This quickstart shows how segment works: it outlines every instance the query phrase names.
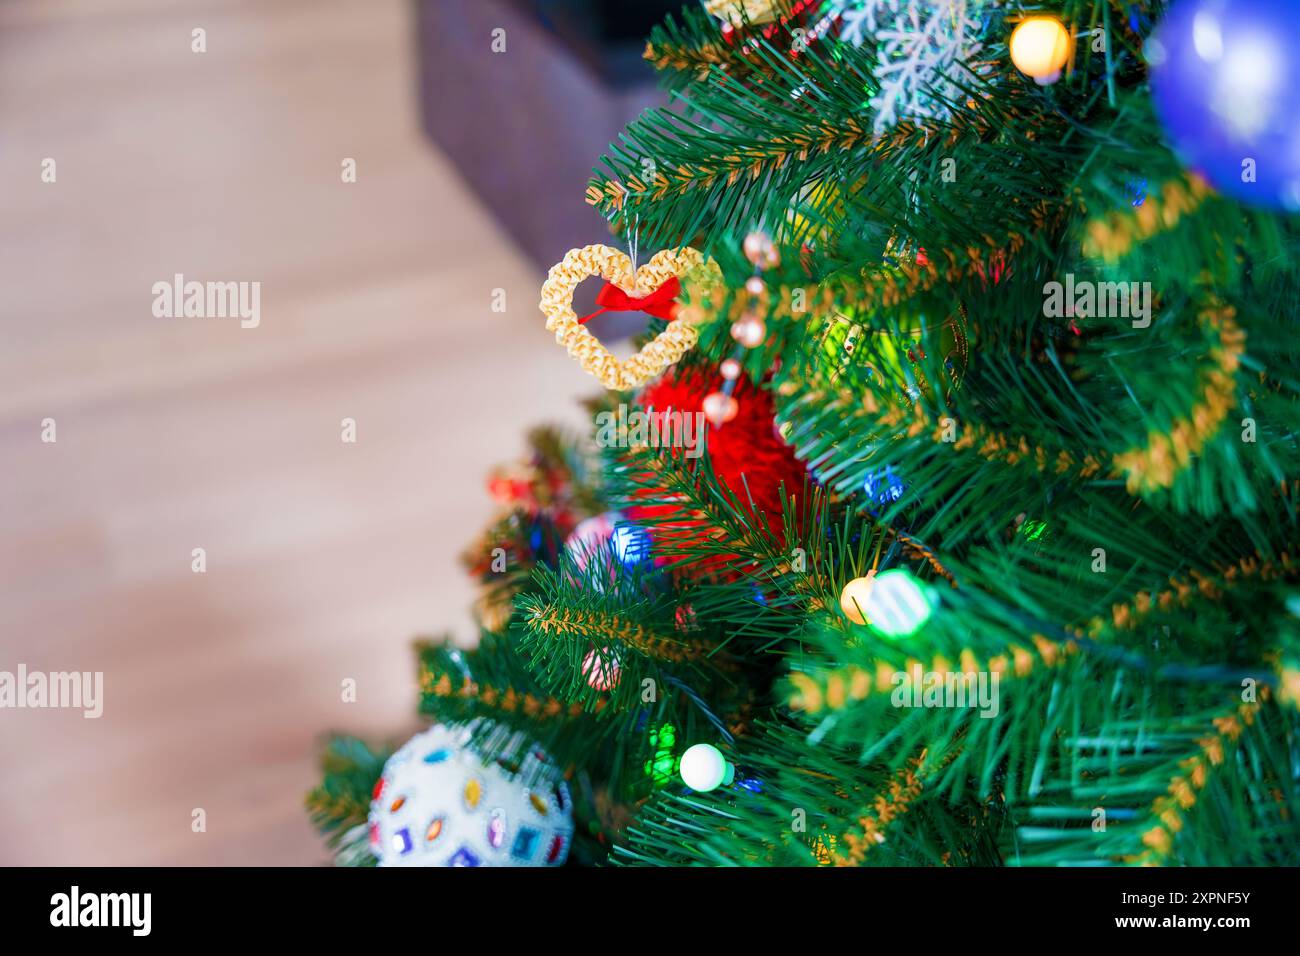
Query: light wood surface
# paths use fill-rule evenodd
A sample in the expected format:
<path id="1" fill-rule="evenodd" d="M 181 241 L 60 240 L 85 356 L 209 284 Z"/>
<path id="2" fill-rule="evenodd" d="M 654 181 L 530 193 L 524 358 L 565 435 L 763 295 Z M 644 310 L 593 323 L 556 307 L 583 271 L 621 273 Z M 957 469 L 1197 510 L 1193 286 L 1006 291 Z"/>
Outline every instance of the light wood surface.
<path id="1" fill-rule="evenodd" d="M 518 456 L 527 424 L 580 419 L 572 399 L 593 387 L 544 330 L 536 305 L 541 271 L 525 261 L 418 131 L 409 4 L 401 0 L 113 0 L 8 0 L 0 9 L 0 669 L 104 671 L 105 711 L 97 721 L 68 710 L 0 710 L 0 864 L 313 864 L 326 858 L 301 809 L 323 730 L 402 736 L 417 727 L 412 637 L 447 630 L 468 641 L 471 590 L 456 557 L 493 511 L 483 481 L 491 464 Z M 154 318 L 151 285 L 178 272 L 197 280 L 261 281 L 261 326 L 243 330 L 236 319 Z M 343 158 L 357 159 L 358 183 L 341 183 Z M 342 418 L 357 420 L 357 444 L 340 441 Z M 191 549 L 206 548 L 208 572 L 191 572 Z M 207 30 L 207 53 L 190 52 L 193 28 Z M 57 443 L 40 442 L 42 419 L 56 419 Z M 56 159 L 57 183 L 41 183 L 41 162 Z M 342 702 L 341 681 L 356 679 L 358 702 Z M 490 311 L 493 289 L 506 289 L 507 312 Z M 191 832 L 193 809 L 206 811 L 207 832 Z"/>

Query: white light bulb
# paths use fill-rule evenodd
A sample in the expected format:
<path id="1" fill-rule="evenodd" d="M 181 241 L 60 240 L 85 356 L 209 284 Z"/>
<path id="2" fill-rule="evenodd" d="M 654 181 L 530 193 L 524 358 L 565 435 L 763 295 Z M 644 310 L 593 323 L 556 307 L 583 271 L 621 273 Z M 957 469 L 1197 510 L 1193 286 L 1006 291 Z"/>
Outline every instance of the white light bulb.
<path id="1" fill-rule="evenodd" d="M 679 769 L 682 780 L 689 787 L 698 792 L 708 792 L 725 783 L 729 783 L 734 777 L 734 768 L 716 747 L 708 744 L 696 744 L 687 749 L 682 755 Z"/>

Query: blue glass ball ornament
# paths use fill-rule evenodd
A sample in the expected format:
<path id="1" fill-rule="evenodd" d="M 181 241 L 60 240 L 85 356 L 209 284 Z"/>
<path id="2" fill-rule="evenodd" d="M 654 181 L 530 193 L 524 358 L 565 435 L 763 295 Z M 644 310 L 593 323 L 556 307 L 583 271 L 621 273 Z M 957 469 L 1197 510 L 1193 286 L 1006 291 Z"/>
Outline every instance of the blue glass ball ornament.
<path id="1" fill-rule="evenodd" d="M 650 534 L 645 528 L 634 524 L 620 524 L 613 529 L 612 544 L 619 561 L 625 566 L 634 566 L 650 558 L 652 541 Z"/>
<path id="2" fill-rule="evenodd" d="M 1145 47 L 1155 108 L 1171 143 L 1186 166 L 1204 176 L 1216 190 L 1250 205 L 1300 212 L 1300 60 L 1291 50 L 1298 8 L 1295 0 L 1179 0 L 1170 8 Z"/>

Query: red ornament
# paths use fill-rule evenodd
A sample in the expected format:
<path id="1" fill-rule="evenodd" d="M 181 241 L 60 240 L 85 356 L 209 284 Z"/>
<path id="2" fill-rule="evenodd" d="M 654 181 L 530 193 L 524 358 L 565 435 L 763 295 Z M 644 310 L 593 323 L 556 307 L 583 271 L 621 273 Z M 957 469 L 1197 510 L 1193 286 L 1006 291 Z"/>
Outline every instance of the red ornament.
<path id="1" fill-rule="evenodd" d="M 803 493 L 806 469 L 774 429 L 774 406 L 770 394 L 742 375 L 735 380 L 732 395 L 736 403 L 736 415 L 721 426 L 710 425 L 706 432 L 706 449 L 715 477 L 748 509 L 750 500 L 775 534 L 780 535 L 783 527 L 781 489 L 783 484 L 788 497 L 797 497 Z M 696 368 L 672 369 L 643 389 L 636 402 L 649 414 L 665 415 L 669 410 L 686 414 L 704 411 L 706 398 L 724 385 L 721 375 L 716 371 Z M 703 521 L 691 521 L 655 528 L 656 538 L 704 535 L 711 530 Z M 678 512 L 678 506 L 648 504 L 628 509 L 629 518 L 653 520 L 655 516 Z"/>
<path id="2" fill-rule="evenodd" d="M 516 479 L 500 475 L 495 475 L 489 478 L 488 485 L 489 494 L 497 501 L 504 504 L 514 503 L 526 497 L 529 492 L 528 484 L 525 480 Z"/>

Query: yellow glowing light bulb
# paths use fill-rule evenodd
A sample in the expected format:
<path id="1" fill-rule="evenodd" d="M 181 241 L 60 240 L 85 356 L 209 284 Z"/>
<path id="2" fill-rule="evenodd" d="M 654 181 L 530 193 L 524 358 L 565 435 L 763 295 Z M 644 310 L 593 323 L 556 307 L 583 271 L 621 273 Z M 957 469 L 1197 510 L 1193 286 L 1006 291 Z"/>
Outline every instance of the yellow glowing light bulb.
<path id="1" fill-rule="evenodd" d="M 1045 79 L 1059 72 L 1069 59 L 1071 51 L 1071 35 L 1059 19 L 1049 16 L 1032 16 L 1022 21 L 1014 30 L 1010 39 L 1010 55 L 1015 66 L 1024 73 L 1037 79 Z"/>
<path id="2" fill-rule="evenodd" d="M 875 572 L 871 571 L 865 576 L 853 579 L 846 584 L 841 594 L 840 602 L 842 610 L 851 621 L 858 624 L 865 624 L 869 623 L 865 613 L 875 582 Z"/>

